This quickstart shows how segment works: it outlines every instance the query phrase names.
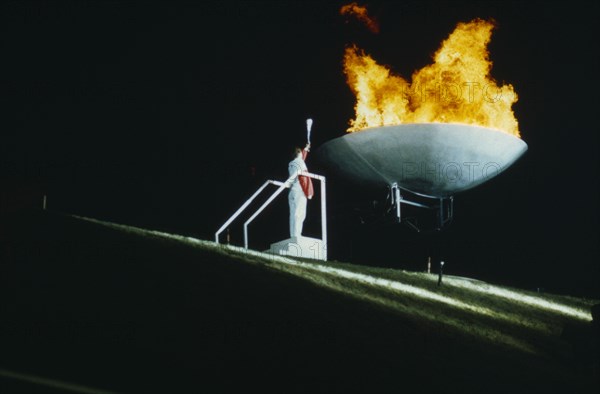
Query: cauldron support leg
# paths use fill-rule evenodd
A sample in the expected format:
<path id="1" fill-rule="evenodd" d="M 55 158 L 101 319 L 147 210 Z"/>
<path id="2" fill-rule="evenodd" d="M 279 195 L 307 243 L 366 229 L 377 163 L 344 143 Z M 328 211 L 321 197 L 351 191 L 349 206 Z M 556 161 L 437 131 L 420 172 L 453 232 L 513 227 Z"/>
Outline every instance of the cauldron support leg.
<path id="1" fill-rule="evenodd" d="M 400 193 L 400 189 L 397 183 L 394 183 L 390 185 L 391 190 L 392 202 L 395 206 L 396 210 L 396 215 L 398 223 L 402 222 L 401 221 L 401 203 L 402 197 Z"/>

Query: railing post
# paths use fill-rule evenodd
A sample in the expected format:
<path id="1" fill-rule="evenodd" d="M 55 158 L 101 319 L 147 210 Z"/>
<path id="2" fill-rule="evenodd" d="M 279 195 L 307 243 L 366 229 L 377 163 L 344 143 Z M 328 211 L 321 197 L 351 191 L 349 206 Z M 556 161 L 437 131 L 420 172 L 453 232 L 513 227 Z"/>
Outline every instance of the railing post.
<path id="1" fill-rule="evenodd" d="M 327 230 L 326 207 L 326 181 L 325 177 L 321 177 L 320 181 L 321 183 L 321 210 L 322 238 L 323 246 L 324 260 L 327 260 Z"/>

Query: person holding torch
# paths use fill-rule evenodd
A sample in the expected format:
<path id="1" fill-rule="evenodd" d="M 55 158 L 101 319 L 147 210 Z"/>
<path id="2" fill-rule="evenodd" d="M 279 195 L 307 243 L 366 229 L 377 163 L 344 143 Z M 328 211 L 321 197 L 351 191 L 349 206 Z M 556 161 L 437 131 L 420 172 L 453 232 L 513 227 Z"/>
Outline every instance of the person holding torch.
<path id="1" fill-rule="evenodd" d="M 303 222 L 306 216 L 307 200 L 312 198 L 314 194 L 313 184 L 311 178 L 303 175 L 298 175 L 292 182 L 288 196 L 290 212 L 290 237 L 300 237 L 302 233 Z M 298 147 L 294 148 L 293 157 L 288 166 L 289 178 L 299 173 L 308 171 L 305 161 L 310 150 L 310 136 L 312 124 L 312 119 L 307 119 L 307 143 L 303 150 Z"/>

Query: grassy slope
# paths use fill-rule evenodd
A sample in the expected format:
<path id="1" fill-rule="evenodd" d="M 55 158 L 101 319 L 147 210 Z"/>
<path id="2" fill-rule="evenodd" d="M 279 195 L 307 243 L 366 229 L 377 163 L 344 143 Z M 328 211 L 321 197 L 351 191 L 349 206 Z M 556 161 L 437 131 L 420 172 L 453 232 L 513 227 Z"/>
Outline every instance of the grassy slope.
<path id="1" fill-rule="evenodd" d="M 594 392 L 598 387 L 588 360 L 577 361 L 571 345 L 559 337 L 565 326 L 582 327 L 578 332 L 585 332 L 585 320 L 489 294 L 490 285 L 448 277 L 439 289 L 431 275 L 372 268 L 334 262 L 324 264 L 302 263 L 241 253 L 237 250 L 130 228 L 109 226 L 45 212 L 17 218 L 11 222 L 0 270 L 0 367 L 123 392 L 229 392 L 257 388 L 262 392 L 504 392 Z M 588 313 L 592 301 L 544 294 L 543 299 Z M 324 266 L 388 280 L 378 284 L 325 271 Z M 29 387 L 0 379 L 1 393 Z M 403 285 L 398 290 L 390 289 L 390 282 Z M 536 298 L 540 295 L 517 292 Z"/>

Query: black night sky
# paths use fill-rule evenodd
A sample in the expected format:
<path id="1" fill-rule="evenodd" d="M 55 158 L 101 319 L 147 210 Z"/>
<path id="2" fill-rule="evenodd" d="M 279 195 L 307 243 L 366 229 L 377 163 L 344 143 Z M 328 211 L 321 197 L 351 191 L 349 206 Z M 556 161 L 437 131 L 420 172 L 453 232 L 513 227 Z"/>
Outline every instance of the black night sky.
<path id="1" fill-rule="evenodd" d="M 105 1 L 47 2 L 7 1 L 0 6 L 0 103 L 2 110 L 0 134 L 0 188 L 5 196 L 24 198 L 37 193 L 48 194 L 48 209 L 212 239 L 216 230 L 265 179 L 285 179 L 291 146 L 304 143 L 306 117 L 314 118 L 313 147 L 343 135 L 353 113 L 354 98 L 341 71 L 344 48 L 353 42 L 405 77 L 430 62 L 431 56 L 459 21 L 493 18 L 497 24 L 489 47 L 495 80 L 512 84 L 520 97 L 514 108 L 528 152 L 511 169 L 484 185 L 456 196 L 454 222 L 441 234 L 418 234 L 408 228 L 375 220 L 360 224 L 370 213 L 364 210 L 375 199 L 385 198 L 385 190 L 363 190 L 347 187 L 333 177 L 329 181 L 330 258 L 338 260 L 423 271 L 428 254 L 445 259 L 448 274 L 467 275 L 535 289 L 599 297 L 598 234 L 598 54 L 595 41 L 599 30 L 591 6 L 567 2 L 422 2 L 418 1 L 368 2 L 369 11 L 379 20 L 381 31 L 376 36 L 356 22 L 338 15 L 342 2 L 267 1 L 263 2 L 131 2 Z M 253 247 L 260 249 L 287 236 L 287 199 L 283 199 L 254 226 Z M 318 234 L 317 202 L 310 204 L 306 232 Z M 319 174 L 324 171 L 308 158 L 309 169 Z M 240 234 L 233 232 L 233 243 L 241 243 Z"/>

